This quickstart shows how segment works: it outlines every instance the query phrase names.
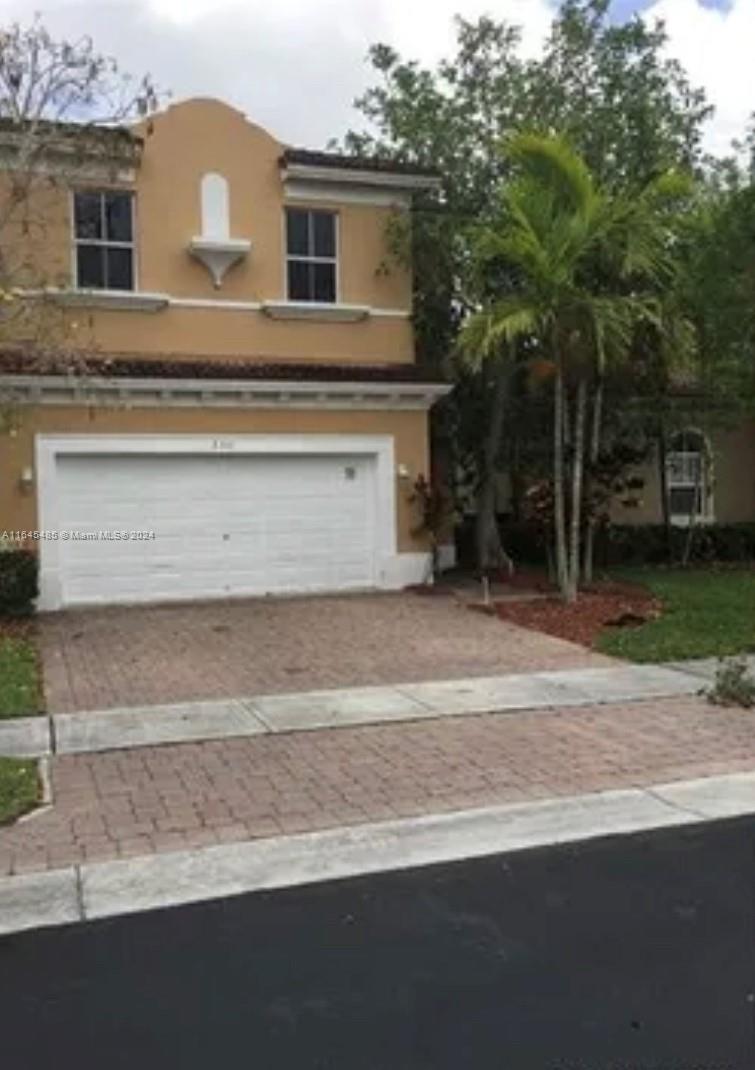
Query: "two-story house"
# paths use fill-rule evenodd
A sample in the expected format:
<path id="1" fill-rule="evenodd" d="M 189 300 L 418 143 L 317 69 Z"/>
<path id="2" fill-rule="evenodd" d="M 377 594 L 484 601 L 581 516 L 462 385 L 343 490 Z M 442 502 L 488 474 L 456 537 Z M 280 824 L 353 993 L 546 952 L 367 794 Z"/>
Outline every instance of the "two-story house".
<path id="1" fill-rule="evenodd" d="M 428 471 L 428 409 L 449 388 L 423 380 L 414 365 L 410 273 L 392 262 L 386 270 L 386 225 L 394 212 L 407 212 L 413 192 L 436 184 L 435 176 L 391 165 L 287 148 L 235 110 L 216 100 L 196 99 L 174 105 L 152 119 L 149 134 L 136 127 L 119 171 L 92 166 L 54 195 L 45 252 L 71 280 L 46 294 L 94 344 L 84 376 L 46 365 L 30 369 L 13 350 L 2 356 L 3 385 L 18 413 L 0 436 L 0 529 L 11 535 L 39 532 L 41 609 L 90 604 L 405 586 L 426 576 L 428 556 L 410 499 L 415 478 Z"/>

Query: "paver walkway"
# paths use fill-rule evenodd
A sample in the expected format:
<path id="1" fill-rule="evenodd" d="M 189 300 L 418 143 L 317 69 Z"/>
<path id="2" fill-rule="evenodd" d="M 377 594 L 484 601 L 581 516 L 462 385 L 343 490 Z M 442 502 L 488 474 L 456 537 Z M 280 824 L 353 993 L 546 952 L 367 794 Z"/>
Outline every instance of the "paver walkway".
<path id="1" fill-rule="evenodd" d="M 39 618 L 47 709 L 51 712 L 67 712 L 357 686 L 404 683 L 428 680 L 616 664 L 611 660 L 574 644 L 473 612 L 450 595 L 434 597 L 403 593 L 312 598 L 264 599 L 150 607 L 121 607 L 55 613 Z"/>
<path id="2" fill-rule="evenodd" d="M 695 697 L 616 705 L 323 730 L 55 758 L 51 762 L 55 807 L 0 833 L 0 875 L 56 868 L 77 862 L 133 856 L 242 840 L 562 795 L 576 794 L 755 769 L 755 711 L 716 708 Z"/>

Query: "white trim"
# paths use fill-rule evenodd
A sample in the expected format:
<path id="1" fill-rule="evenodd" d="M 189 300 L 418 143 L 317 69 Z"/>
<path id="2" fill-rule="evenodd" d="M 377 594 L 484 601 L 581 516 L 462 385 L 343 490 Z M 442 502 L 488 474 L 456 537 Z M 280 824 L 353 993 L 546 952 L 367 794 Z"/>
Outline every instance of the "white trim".
<path id="1" fill-rule="evenodd" d="M 35 438 L 38 518 L 39 530 L 54 532 L 60 529 L 57 490 L 57 458 L 63 455 L 235 455 L 362 455 L 374 458 L 376 467 L 375 486 L 375 584 L 378 588 L 389 589 L 396 586 L 396 500 L 394 440 L 392 435 L 367 436 L 340 434 L 183 435 L 52 435 L 37 434 Z M 60 543 L 53 539 L 40 540 L 40 596 L 38 605 L 41 610 L 55 610 L 62 607 L 62 581 L 60 561 Z"/>
<path id="2" fill-rule="evenodd" d="M 189 243 L 189 252 L 205 266 L 212 277 L 214 286 L 219 289 L 223 279 L 228 270 L 239 260 L 247 255 L 252 248 L 251 241 L 244 239 L 216 239 L 201 236 L 192 238 Z"/>
<path id="3" fill-rule="evenodd" d="M 168 306 L 169 299 L 168 294 L 129 290 L 85 289 L 62 290 L 49 288 L 43 294 L 62 304 L 77 307 L 91 307 L 117 311 L 156 312 Z M 35 296 L 34 292 L 27 292 L 27 296 Z"/>
<path id="4" fill-rule="evenodd" d="M 273 304 L 282 305 L 291 303 L 278 301 L 271 302 L 227 300 L 223 299 L 183 297 L 176 297 L 170 296 L 168 300 L 171 307 L 201 308 L 210 308 L 240 311 L 263 311 L 266 305 Z M 365 309 L 368 316 L 378 318 L 410 319 L 412 315 L 411 310 L 394 308 L 379 308 L 367 306 L 330 305 L 326 308 L 349 309 Z"/>
<path id="5" fill-rule="evenodd" d="M 299 202 L 318 202 L 329 205 L 338 206 L 352 204 L 391 208 L 409 209 L 411 202 L 411 193 L 401 190 L 360 187 L 333 184 L 321 185 L 314 182 L 288 178 L 284 184 L 284 198 L 294 206 Z"/>
<path id="6" fill-rule="evenodd" d="M 440 398 L 448 394 L 453 388 L 451 384 L 378 381 L 354 382 L 304 380 L 236 380 L 144 377 L 140 378 L 113 377 L 8 375 L 0 377 L 4 391 L 14 403 L 72 405 L 90 404 L 166 408 L 184 407 L 345 409 L 372 410 L 377 409 L 426 411 Z"/>
<path id="7" fill-rule="evenodd" d="M 407 587 L 426 583 L 431 572 L 431 554 L 426 552 L 404 552 L 396 555 L 393 559 L 388 576 L 388 588 L 396 590 L 401 590 Z"/>
<path id="8" fill-rule="evenodd" d="M 25 290 L 20 294 L 25 297 L 47 297 L 66 305 L 122 310 L 154 312 L 167 307 L 212 309 L 245 312 L 269 312 L 266 306 L 284 307 L 315 304 L 306 302 L 298 303 L 286 302 L 275 299 L 270 301 L 248 301 L 217 298 L 176 296 L 159 292 L 60 289 L 50 287 L 44 290 Z M 368 317 L 383 318 L 410 319 L 412 314 L 410 309 L 382 308 L 366 306 L 327 304 L 324 309 L 349 312 L 358 310 Z M 335 319 L 344 318 L 348 323 L 350 318 L 336 315 Z M 274 318 L 294 318 L 286 315 L 279 315 Z M 314 305 L 319 309 L 322 305 Z"/>
<path id="9" fill-rule="evenodd" d="M 393 189 L 403 191 L 426 190 L 439 190 L 442 184 L 440 177 L 417 174 L 407 174 L 396 172 L 368 170 L 355 168 L 335 167 L 296 163 L 288 163 L 280 174 L 284 183 L 292 179 L 301 179 L 337 185 L 341 184 Z"/>
<path id="10" fill-rule="evenodd" d="M 281 320 L 312 320 L 332 322 L 356 322 L 369 318 L 371 310 L 368 306 L 333 303 L 283 300 L 285 301 L 263 301 L 261 310 L 272 319 Z"/>
<path id="11" fill-rule="evenodd" d="M 262 303 L 258 301 L 247 301 L 216 298 L 200 298 L 177 296 L 168 296 L 169 307 L 186 308 L 210 308 L 234 311 L 251 312 L 259 312 L 262 308 Z"/>

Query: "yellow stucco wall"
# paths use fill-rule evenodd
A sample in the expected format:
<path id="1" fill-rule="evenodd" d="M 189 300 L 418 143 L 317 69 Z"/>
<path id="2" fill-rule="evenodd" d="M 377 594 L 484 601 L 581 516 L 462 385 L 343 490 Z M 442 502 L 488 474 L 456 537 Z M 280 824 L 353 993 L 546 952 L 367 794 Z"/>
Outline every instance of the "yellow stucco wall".
<path id="1" fill-rule="evenodd" d="M 13 431 L 0 433 L 0 530 L 37 530 L 36 487 L 23 489 L 20 480 L 23 469 L 34 464 L 34 438 L 35 434 L 219 434 L 389 434 L 394 436 L 396 465 L 406 465 L 412 478 L 408 480 L 396 480 L 397 540 L 399 552 L 419 551 L 425 548 L 423 541 L 411 534 L 418 521 L 416 507 L 408 502 L 413 480 L 420 473 L 428 474 L 427 414 L 419 411 L 323 411 L 264 409 L 206 409 L 91 408 L 75 406 L 41 406 L 18 409 L 15 415 L 18 424 Z"/>
<path id="2" fill-rule="evenodd" d="M 322 363 L 375 364 L 402 364 L 412 361 L 412 329 L 409 320 L 375 318 L 358 323 L 316 323 L 272 320 L 261 312 L 220 309 L 172 307 L 155 313 L 124 311 L 77 312 L 73 317 L 86 337 L 92 334 L 101 352 L 145 356 L 170 355 L 172 359 L 188 359 L 205 356 L 221 359 L 254 359 L 262 361 L 306 361 Z"/>
<path id="3" fill-rule="evenodd" d="M 154 117 L 145 133 L 143 156 L 135 177 L 136 290 L 202 301 L 259 302 L 286 298 L 285 266 L 284 189 L 279 161 L 284 146 L 233 108 L 217 100 L 194 99 L 173 106 Z M 278 322 L 255 310 L 171 307 L 157 312 L 69 309 L 80 336 L 106 353 L 199 355 L 270 360 L 303 360 L 396 363 L 413 361 L 412 329 L 407 315 L 411 308 L 410 272 L 393 264 L 388 272 L 380 270 L 387 258 L 386 225 L 396 206 L 318 201 L 311 204 L 296 200 L 295 206 L 334 209 L 338 218 L 338 302 L 404 314 L 372 317 L 359 323 Z M 200 181 L 209 171 L 224 175 L 229 185 L 230 237 L 251 240 L 251 252 L 227 272 L 220 289 L 216 289 L 206 267 L 189 253 L 189 240 L 201 234 Z M 73 260 L 70 189 L 41 184 L 32 216 L 44 222 L 31 239 L 26 234 L 24 247 L 49 285 L 70 286 Z M 88 177 L 73 183 L 77 188 L 103 189 L 110 184 L 107 177 Z"/>
<path id="4" fill-rule="evenodd" d="M 718 523 L 755 522 L 755 420 L 746 420 L 738 428 L 713 430 L 707 436 L 713 456 L 713 520 Z M 626 508 L 617 503 L 613 510 L 613 521 L 622 524 L 656 524 L 662 521 L 661 492 L 658 465 L 654 462 L 642 467 L 637 474 L 645 479 L 645 488 L 639 493 L 640 501 L 638 507 Z"/>

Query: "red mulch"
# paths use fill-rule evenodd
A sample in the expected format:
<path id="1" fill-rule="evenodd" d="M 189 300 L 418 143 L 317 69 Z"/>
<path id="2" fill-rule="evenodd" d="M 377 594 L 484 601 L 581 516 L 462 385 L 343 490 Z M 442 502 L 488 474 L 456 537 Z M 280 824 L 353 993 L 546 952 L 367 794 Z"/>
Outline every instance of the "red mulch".
<path id="1" fill-rule="evenodd" d="M 37 625 L 34 617 L 0 617 L 0 640 L 7 638 L 35 640 L 37 633 Z"/>
<path id="2" fill-rule="evenodd" d="M 499 617 L 515 624 L 589 647 L 594 646 L 598 636 L 608 626 L 637 626 L 660 615 L 662 608 L 660 601 L 644 588 L 626 584 L 606 584 L 595 584 L 591 589 L 580 593 L 578 601 L 570 605 L 555 598 L 524 602 L 496 602 L 496 610 Z"/>

